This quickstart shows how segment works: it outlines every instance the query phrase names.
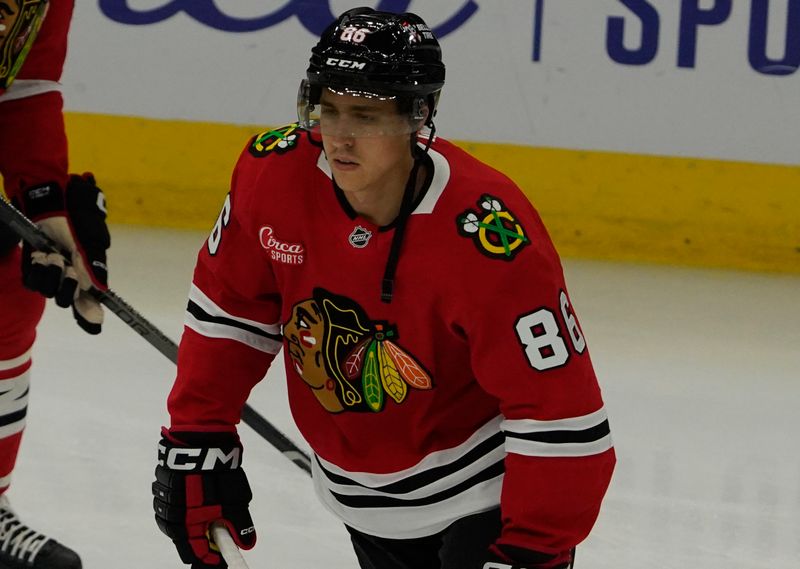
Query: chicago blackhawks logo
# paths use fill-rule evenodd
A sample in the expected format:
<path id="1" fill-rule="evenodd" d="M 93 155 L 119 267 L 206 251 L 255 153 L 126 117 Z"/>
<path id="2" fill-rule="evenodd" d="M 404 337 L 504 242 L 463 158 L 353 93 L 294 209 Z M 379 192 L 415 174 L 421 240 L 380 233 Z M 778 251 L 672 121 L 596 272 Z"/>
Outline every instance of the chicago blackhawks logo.
<path id="1" fill-rule="evenodd" d="M 298 123 L 293 124 L 280 128 L 265 131 L 255 136 L 249 148 L 249 152 L 256 157 L 263 157 L 273 152 L 282 154 L 296 147 L 299 141 Z"/>
<path id="2" fill-rule="evenodd" d="M 313 291 L 313 298 L 300 301 L 293 306 L 291 317 L 284 330 L 288 353 L 295 370 L 310 388 L 322 406 L 332 414 L 344 411 L 377 412 L 383 410 L 388 398 L 399 404 L 407 398 L 409 387 L 420 390 L 430 390 L 433 385 L 430 375 L 418 362 L 397 343 L 398 333 L 395 327 L 386 322 L 369 320 L 363 309 L 351 299 L 318 288 Z"/>
<path id="3" fill-rule="evenodd" d="M 13 0 L 9 1 L 0 1 L 0 90 L 8 88 L 13 81 L 28 53 L 38 33 L 48 9 L 48 3 L 43 0 Z"/>
<path id="4" fill-rule="evenodd" d="M 510 261 L 529 241 L 523 229 L 511 212 L 506 209 L 500 200 L 487 194 L 477 202 L 480 208 L 478 211 L 468 210 L 462 213 L 456 220 L 459 233 L 466 237 L 470 237 L 480 252 L 492 258 L 497 258 Z"/>

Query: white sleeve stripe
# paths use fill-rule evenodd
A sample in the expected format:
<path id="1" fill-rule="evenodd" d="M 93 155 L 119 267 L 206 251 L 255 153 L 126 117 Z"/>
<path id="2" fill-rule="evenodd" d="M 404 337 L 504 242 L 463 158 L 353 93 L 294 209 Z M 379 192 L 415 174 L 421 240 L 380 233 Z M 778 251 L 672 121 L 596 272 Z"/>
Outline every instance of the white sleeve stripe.
<path id="1" fill-rule="evenodd" d="M 613 443 L 610 433 L 600 439 L 587 443 L 570 443 L 554 444 L 542 442 L 511 438 L 506 438 L 505 449 L 507 453 L 511 453 L 528 456 L 549 457 L 579 457 L 599 454 L 608 450 L 613 447 Z"/>
<path id="2" fill-rule="evenodd" d="M 192 283 L 189 294 L 189 300 L 195 303 L 205 312 L 214 317 L 220 317 L 234 320 L 248 326 L 257 328 L 268 334 L 277 335 L 281 335 L 281 329 L 280 324 L 271 324 L 260 322 L 253 320 L 230 314 L 215 303 L 198 287 Z"/>
<path id="3" fill-rule="evenodd" d="M 282 343 L 273 339 L 246 331 L 240 328 L 212 322 L 198 320 L 192 314 L 187 312 L 185 319 L 185 325 L 199 334 L 206 337 L 213 338 L 230 339 L 242 343 L 260 351 L 274 355 L 278 353 L 282 345 Z"/>
<path id="4" fill-rule="evenodd" d="M 501 430 L 524 434 L 529 433 L 556 431 L 585 430 L 601 424 L 607 420 L 607 414 L 605 408 L 601 407 L 598 411 L 582 416 L 546 421 L 528 419 L 504 420 L 501 426 Z"/>
<path id="5" fill-rule="evenodd" d="M 34 80 L 16 79 L 11 85 L 6 92 L 0 95 L 0 102 L 5 102 L 13 100 L 25 98 L 41 94 L 52 91 L 61 91 L 62 87 L 60 83 L 48 80 Z"/>

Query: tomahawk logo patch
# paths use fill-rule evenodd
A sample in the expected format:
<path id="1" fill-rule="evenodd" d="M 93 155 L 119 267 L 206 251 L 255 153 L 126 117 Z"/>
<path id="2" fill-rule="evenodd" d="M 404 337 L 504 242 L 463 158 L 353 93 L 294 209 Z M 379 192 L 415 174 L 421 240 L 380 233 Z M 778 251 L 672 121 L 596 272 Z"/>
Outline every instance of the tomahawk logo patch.
<path id="1" fill-rule="evenodd" d="M 478 199 L 479 210 L 467 210 L 457 217 L 456 222 L 459 233 L 463 236 L 471 238 L 480 252 L 491 258 L 511 261 L 522 248 L 530 242 L 521 226 L 517 221 L 513 213 L 506 209 L 502 202 L 497 198 L 487 194 Z"/>
<path id="2" fill-rule="evenodd" d="M 260 158 L 275 152 L 279 154 L 283 154 L 297 147 L 300 140 L 300 134 L 298 131 L 299 124 L 294 123 L 280 128 L 265 131 L 255 136 L 249 148 L 250 155 Z"/>

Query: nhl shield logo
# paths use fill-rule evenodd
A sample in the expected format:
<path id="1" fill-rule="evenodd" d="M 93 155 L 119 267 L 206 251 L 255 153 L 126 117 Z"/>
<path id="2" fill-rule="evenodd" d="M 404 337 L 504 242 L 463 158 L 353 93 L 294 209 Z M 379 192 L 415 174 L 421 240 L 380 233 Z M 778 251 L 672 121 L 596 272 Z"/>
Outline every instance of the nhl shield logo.
<path id="1" fill-rule="evenodd" d="M 351 245 L 355 248 L 365 248 L 370 240 L 372 236 L 372 232 L 366 229 L 359 225 L 360 226 L 356 226 L 349 236 L 348 240 Z"/>

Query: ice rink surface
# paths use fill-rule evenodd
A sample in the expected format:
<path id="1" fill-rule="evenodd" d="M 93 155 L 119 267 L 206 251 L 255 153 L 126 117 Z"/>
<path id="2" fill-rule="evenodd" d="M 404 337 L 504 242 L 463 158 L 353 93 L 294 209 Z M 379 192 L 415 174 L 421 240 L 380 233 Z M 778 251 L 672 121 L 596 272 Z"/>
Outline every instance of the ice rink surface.
<path id="1" fill-rule="evenodd" d="M 800 277 L 565 260 L 566 279 L 603 388 L 619 463 L 596 528 L 577 553 L 577 569 L 797 569 L 800 564 Z M 171 542 L 158 531 L 152 517 L 150 490 L 160 426 L 167 423 L 165 400 L 174 376 L 174 365 L 114 316 L 108 314 L 102 335 L 92 338 L 76 328 L 68 311 L 48 305 L 35 350 L 28 424 L 9 497 L 23 519 L 79 551 L 86 569 L 182 568 Z M 252 569 L 357 569 L 344 528 L 317 502 L 308 477 L 246 426 L 239 427 L 245 446 L 244 464 L 255 493 L 252 510 L 259 537 L 256 549 L 244 554 Z M 195 253 L 205 236 L 199 233 L 117 227 L 112 227 L 111 288 L 171 337 L 178 340 Z M 282 369 L 277 364 L 253 393 L 249 404 L 304 447 L 288 413 Z"/>

